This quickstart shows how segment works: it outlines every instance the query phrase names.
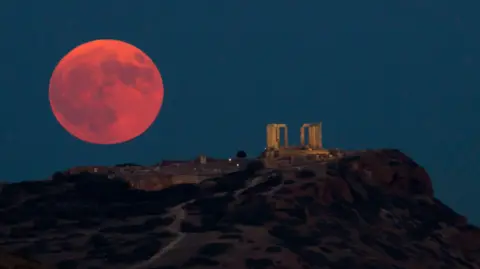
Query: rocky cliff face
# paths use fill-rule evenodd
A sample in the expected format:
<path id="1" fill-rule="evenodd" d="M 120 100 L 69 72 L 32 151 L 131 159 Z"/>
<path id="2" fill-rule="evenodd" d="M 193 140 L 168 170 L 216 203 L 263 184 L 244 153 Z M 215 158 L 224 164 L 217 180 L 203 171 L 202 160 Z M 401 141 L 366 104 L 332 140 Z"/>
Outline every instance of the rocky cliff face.
<path id="1" fill-rule="evenodd" d="M 125 181 L 108 179 L 98 175 L 86 173 L 70 176 L 60 176 L 51 181 L 18 183 L 5 185 L 0 194 L 0 245 L 10 252 L 34 258 L 53 268 L 165 268 L 367 268 L 371 269 L 402 268 L 480 268 L 480 231 L 466 220 L 434 197 L 431 181 L 425 170 L 408 157 L 396 150 L 378 150 L 365 152 L 329 162 L 325 173 L 317 174 L 319 164 L 312 164 L 300 170 L 291 168 L 276 170 L 262 168 L 261 164 L 254 163 L 245 170 L 195 184 L 180 184 L 158 191 L 145 191 L 133 189 Z"/>

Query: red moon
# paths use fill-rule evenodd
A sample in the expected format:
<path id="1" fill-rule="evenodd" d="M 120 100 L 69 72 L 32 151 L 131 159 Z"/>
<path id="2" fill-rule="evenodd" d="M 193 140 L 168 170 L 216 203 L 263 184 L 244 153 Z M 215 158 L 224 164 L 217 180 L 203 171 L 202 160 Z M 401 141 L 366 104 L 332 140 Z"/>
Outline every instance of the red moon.
<path id="1" fill-rule="evenodd" d="M 96 144 L 116 144 L 132 140 L 146 131 L 152 124 L 160 111 L 163 101 L 164 94 L 163 81 L 159 71 L 152 60 L 138 48 L 125 42 L 116 40 L 95 40 L 76 47 L 62 58 L 54 70 L 50 80 L 49 91 L 49 99 L 53 113 L 60 124 L 71 134 L 77 138 L 86 142 Z"/>

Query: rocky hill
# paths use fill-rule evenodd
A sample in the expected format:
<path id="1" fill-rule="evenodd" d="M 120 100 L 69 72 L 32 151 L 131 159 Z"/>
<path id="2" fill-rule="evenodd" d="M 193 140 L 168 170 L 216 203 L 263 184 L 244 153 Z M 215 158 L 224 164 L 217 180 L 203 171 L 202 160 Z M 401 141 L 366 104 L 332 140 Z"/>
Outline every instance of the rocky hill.
<path id="1" fill-rule="evenodd" d="M 195 184 L 180 184 L 158 191 L 147 191 L 135 189 L 122 179 L 110 179 L 99 174 L 83 173 L 69 176 L 58 175 L 49 181 L 27 182 L 3 185 L 0 195 L 0 247 L 11 253 L 37 260 L 50 268 L 69 269 L 106 269 L 243 268 L 292 268 L 373 269 L 480 268 L 480 233 L 478 228 L 468 224 L 467 220 L 434 197 L 431 180 L 423 168 L 397 150 L 373 150 L 327 162 L 325 173 L 319 173 L 316 164 L 298 168 L 267 169 L 258 161 L 253 161 L 243 170 Z M 0 268 L 16 268 L 6 260 L 0 258 Z"/>

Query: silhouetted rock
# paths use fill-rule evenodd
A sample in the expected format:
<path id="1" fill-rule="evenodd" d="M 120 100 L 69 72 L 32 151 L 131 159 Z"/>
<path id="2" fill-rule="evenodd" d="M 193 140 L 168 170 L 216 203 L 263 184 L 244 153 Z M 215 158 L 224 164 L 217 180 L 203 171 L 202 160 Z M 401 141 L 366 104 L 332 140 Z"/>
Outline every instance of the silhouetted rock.
<path id="1" fill-rule="evenodd" d="M 311 178 L 316 176 L 315 172 L 314 172 L 310 170 L 304 169 L 300 169 L 302 170 L 297 171 L 296 176 L 298 178 Z"/>
<path id="2" fill-rule="evenodd" d="M 104 236 L 100 234 L 95 234 L 91 236 L 88 242 L 90 244 L 95 248 L 101 248 L 110 245 L 110 243 L 108 239 Z"/>
<path id="3" fill-rule="evenodd" d="M 77 269 L 79 264 L 79 262 L 74 260 L 65 260 L 58 262 L 56 265 L 57 269 Z"/>
<path id="4" fill-rule="evenodd" d="M 264 163 L 260 160 L 251 160 L 246 166 L 245 170 L 247 174 L 248 175 L 250 176 L 261 170 L 265 168 L 265 167 Z"/>
<path id="5" fill-rule="evenodd" d="M 56 173 L 50 181 L 12 183 L 3 185 L 0 194 L 0 244 L 9 252 L 30 256 L 55 268 L 93 269 L 156 268 L 343 268 L 480 268 L 480 230 L 433 196 L 432 182 L 423 168 L 399 151 L 386 149 L 336 154 L 341 157 L 301 164 L 301 168 L 284 166 L 266 168 L 262 160 L 251 160 L 243 170 L 204 180 L 198 184 L 178 184 L 155 191 L 146 191 L 133 188 L 131 179 L 110 177 L 105 174 L 82 172 L 67 174 Z"/>
<path id="6" fill-rule="evenodd" d="M 54 269 L 54 267 L 47 266 L 46 264 L 43 264 L 36 260 L 26 257 L 19 255 L 15 255 L 4 249 L 0 249 L 0 269 Z"/>
<path id="7" fill-rule="evenodd" d="M 52 175 L 51 180 L 54 182 L 59 183 L 64 181 L 67 177 L 64 173 L 60 172 L 56 172 Z"/>

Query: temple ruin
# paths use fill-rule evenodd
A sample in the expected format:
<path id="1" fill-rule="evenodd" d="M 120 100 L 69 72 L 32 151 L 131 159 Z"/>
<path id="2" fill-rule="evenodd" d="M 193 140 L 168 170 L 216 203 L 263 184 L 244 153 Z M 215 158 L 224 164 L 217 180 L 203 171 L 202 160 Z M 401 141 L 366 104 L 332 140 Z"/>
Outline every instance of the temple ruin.
<path id="1" fill-rule="evenodd" d="M 303 124 L 300 129 L 300 145 L 302 146 L 306 146 L 312 149 L 319 149 L 323 148 L 322 141 L 322 134 L 321 123 L 317 123 L 313 124 Z M 308 136 L 308 142 L 309 143 L 305 144 L 305 128 L 307 128 Z"/>
<path id="2" fill-rule="evenodd" d="M 267 148 L 276 149 L 280 149 L 281 145 L 280 136 L 281 138 L 281 132 L 283 129 L 284 133 L 284 142 L 283 147 L 288 147 L 288 128 L 286 124 L 268 124 L 267 127 Z"/>
<path id="3" fill-rule="evenodd" d="M 317 123 L 306 123 L 300 126 L 300 144 L 296 146 L 290 146 L 288 139 L 288 128 L 286 124 L 273 123 L 267 124 L 266 131 L 266 146 L 265 153 L 266 157 L 298 156 L 315 155 L 323 155 L 328 154 L 328 150 L 323 148 L 322 135 L 322 122 Z M 281 138 L 283 130 L 283 140 Z"/>

